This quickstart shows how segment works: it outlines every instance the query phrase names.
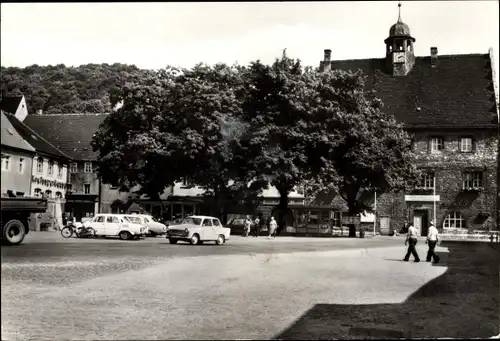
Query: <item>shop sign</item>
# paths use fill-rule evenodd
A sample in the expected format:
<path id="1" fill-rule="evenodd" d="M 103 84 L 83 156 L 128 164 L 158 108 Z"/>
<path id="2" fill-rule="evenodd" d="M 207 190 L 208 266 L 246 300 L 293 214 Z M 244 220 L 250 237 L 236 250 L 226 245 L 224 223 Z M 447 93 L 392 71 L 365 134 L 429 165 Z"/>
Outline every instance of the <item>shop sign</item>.
<path id="1" fill-rule="evenodd" d="M 440 196 L 438 195 L 405 195 L 405 201 L 419 201 L 424 202 L 429 201 L 433 202 L 436 201 L 440 201 Z"/>

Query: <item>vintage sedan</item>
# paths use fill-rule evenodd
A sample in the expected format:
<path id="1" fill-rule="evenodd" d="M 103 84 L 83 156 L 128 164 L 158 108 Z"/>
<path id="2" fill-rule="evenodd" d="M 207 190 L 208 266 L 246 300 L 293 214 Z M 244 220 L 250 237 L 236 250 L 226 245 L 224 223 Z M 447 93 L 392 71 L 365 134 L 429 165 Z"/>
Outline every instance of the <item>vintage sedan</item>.
<path id="1" fill-rule="evenodd" d="M 166 225 L 161 223 L 157 222 L 152 216 L 143 214 L 133 214 L 125 216 L 134 223 L 139 224 L 146 227 L 146 233 L 155 238 L 157 235 L 163 235 L 166 233 L 167 229 Z"/>
<path id="2" fill-rule="evenodd" d="M 185 218 L 177 225 L 171 225 L 167 231 L 166 237 L 171 244 L 176 244 L 179 240 L 187 242 L 193 245 L 200 244 L 206 241 L 213 241 L 218 245 L 223 245 L 230 237 L 230 228 L 223 227 L 219 219 L 214 217 L 193 215 Z"/>
<path id="3" fill-rule="evenodd" d="M 94 228 L 96 236 L 118 236 L 121 240 L 137 239 L 144 235 L 146 228 L 142 225 L 131 222 L 125 215 L 115 214 L 98 214 L 90 221 L 85 221 L 82 226 Z"/>

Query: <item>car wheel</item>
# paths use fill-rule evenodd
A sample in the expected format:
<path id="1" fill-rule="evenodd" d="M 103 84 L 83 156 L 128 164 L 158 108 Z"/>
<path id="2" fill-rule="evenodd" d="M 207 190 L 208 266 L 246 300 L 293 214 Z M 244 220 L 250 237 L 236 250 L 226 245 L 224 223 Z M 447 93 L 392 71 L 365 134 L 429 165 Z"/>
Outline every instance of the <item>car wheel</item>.
<path id="1" fill-rule="evenodd" d="M 16 219 L 12 219 L 6 223 L 3 227 L 3 237 L 5 244 L 10 245 L 15 245 L 20 244 L 23 240 L 25 236 L 25 226 L 21 221 Z"/>
<path id="2" fill-rule="evenodd" d="M 193 234 L 193 235 L 190 240 L 190 244 L 193 245 L 194 245 L 198 244 L 199 240 L 199 235 L 197 234 Z"/>
<path id="3" fill-rule="evenodd" d="M 217 237 L 216 244 L 219 245 L 223 245 L 225 242 L 225 236 L 221 234 Z"/>
<path id="4" fill-rule="evenodd" d="M 177 239 L 169 239 L 170 244 L 175 244 L 179 241 Z"/>
<path id="5" fill-rule="evenodd" d="M 122 240 L 126 240 L 130 239 L 131 235 L 128 231 L 121 231 L 119 234 L 119 238 Z"/>

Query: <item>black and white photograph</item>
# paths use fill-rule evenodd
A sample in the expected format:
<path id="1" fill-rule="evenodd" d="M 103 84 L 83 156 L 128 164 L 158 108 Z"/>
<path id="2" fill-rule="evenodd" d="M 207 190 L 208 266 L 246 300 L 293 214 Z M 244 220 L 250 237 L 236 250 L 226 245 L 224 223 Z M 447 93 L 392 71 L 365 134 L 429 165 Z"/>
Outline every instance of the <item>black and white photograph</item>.
<path id="1" fill-rule="evenodd" d="M 351 340 L 374 339 L 500 339 L 500 224 L 499 1 L 389 1 L 173 2 L 3 2 L 0 6 L 1 118 L 1 340 Z"/>

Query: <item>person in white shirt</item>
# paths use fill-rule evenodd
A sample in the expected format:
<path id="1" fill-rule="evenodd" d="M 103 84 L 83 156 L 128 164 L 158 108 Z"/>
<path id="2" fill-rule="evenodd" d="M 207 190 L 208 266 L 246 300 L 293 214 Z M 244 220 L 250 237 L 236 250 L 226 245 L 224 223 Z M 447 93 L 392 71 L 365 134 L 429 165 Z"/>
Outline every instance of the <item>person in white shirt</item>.
<path id="1" fill-rule="evenodd" d="M 277 224 L 274 218 L 275 217 L 271 217 L 271 220 L 269 224 L 269 234 L 268 238 L 275 238 L 275 234 L 277 226 Z"/>
<path id="2" fill-rule="evenodd" d="M 440 259 L 434 251 L 437 244 L 439 240 L 438 235 L 438 231 L 436 227 L 431 223 L 428 230 L 427 238 L 426 243 L 427 243 L 429 248 L 427 254 L 426 261 L 429 262 L 433 259 L 434 263 L 438 263 Z"/>
<path id="3" fill-rule="evenodd" d="M 252 221 L 249 216 L 247 216 L 244 223 L 245 229 L 245 235 L 243 236 L 248 237 L 249 234 L 251 229 Z"/>
<path id="4" fill-rule="evenodd" d="M 415 262 L 420 262 L 419 256 L 417 252 L 415 247 L 418 241 L 417 236 L 418 236 L 418 232 L 416 228 L 411 224 L 410 224 L 408 228 L 407 239 L 406 237 L 405 245 L 409 244 L 408 250 L 406 255 L 404 259 L 404 261 L 408 262 L 411 254 L 414 256 Z"/>

